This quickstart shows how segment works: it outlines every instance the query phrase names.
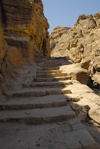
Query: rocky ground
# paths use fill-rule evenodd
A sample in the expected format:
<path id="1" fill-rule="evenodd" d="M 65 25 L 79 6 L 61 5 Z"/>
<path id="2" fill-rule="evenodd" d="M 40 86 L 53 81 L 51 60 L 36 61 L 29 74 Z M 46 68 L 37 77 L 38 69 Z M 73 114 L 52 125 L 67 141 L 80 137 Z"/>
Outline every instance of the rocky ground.
<path id="1" fill-rule="evenodd" d="M 80 149 L 84 148 L 95 149 L 100 149 L 100 112 L 99 114 L 100 108 L 100 97 L 95 94 L 93 90 L 92 90 L 84 84 L 80 83 L 80 77 L 77 77 L 81 70 L 84 75 L 86 75 L 86 71 L 82 69 L 78 65 L 77 71 L 69 70 L 69 66 L 76 70 L 76 67 L 72 64 L 70 60 L 67 60 L 65 56 L 64 58 L 42 58 L 38 61 L 32 65 L 25 67 L 20 68 L 20 70 L 16 71 L 16 78 L 13 78 L 12 82 L 16 84 L 16 87 L 11 89 L 9 96 L 6 98 L 1 100 L 0 103 L 0 148 L 6 149 L 10 148 L 11 149 L 15 148 L 16 149 L 22 148 L 23 149 L 35 149 L 39 148 L 52 149 L 66 149 L 64 148 L 73 149 Z M 79 80 L 75 80 L 75 77 L 79 79 Z M 74 72 L 74 74 L 70 71 Z"/>

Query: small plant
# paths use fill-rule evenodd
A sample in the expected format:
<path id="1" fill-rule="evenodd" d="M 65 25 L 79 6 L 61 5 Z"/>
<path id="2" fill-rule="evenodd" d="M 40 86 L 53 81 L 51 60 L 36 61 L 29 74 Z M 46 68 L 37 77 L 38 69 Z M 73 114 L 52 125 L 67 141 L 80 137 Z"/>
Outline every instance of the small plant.
<path id="1" fill-rule="evenodd" d="M 94 89 L 95 94 L 99 96 L 100 96 L 100 90 L 96 89 Z"/>
<path id="2" fill-rule="evenodd" d="M 82 35 L 81 33 L 82 37 L 84 37 L 83 33 Z"/>
<path id="3" fill-rule="evenodd" d="M 50 45 L 50 49 L 53 50 L 55 48 L 56 44 L 53 40 Z"/>
<path id="4" fill-rule="evenodd" d="M 100 96 L 100 93 L 97 95 Z"/>
<path id="5" fill-rule="evenodd" d="M 100 93 L 96 93 L 96 95 L 100 96 Z"/>

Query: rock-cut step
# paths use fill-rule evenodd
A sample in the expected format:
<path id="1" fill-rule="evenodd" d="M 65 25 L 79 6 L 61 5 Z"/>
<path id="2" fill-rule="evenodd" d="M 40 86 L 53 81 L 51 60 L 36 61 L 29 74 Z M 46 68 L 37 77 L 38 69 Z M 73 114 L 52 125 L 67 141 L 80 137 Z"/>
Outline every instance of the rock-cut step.
<path id="1" fill-rule="evenodd" d="M 62 76 L 60 77 L 55 77 L 54 79 L 54 77 L 40 78 L 36 78 L 32 81 L 37 82 L 45 82 L 58 81 L 70 80 L 72 78 L 69 76 L 63 76 L 65 77 Z"/>
<path id="2" fill-rule="evenodd" d="M 46 77 L 66 77 L 67 75 L 67 73 L 47 73 L 43 74 L 37 74 L 36 76 L 37 78 Z"/>
<path id="3" fill-rule="evenodd" d="M 36 124 L 47 123 L 59 121 L 65 120 L 70 118 L 74 118 L 75 116 L 75 114 L 69 106 L 66 106 L 62 107 L 51 108 L 35 109 L 22 110 L 6 111 L 1 111 L 0 114 L 0 122 L 7 122 L 14 121 L 14 122 L 16 121 L 21 123 Z"/>
<path id="4" fill-rule="evenodd" d="M 38 68 L 37 70 L 59 70 L 59 67 L 40 67 L 42 68 Z"/>
<path id="5" fill-rule="evenodd" d="M 47 86 L 63 86 L 67 85 L 72 84 L 72 80 L 67 80 L 60 82 L 56 81 L 48 82 L 35 82 L 30 85 L 31 87 L 40 86 L 38 87 Z"/>
<path id="6" fill-rule="evenodd" d="M 2 103 L 0 103 L 0 110 L 19 110 L 30 109 L 41 108 L 56 107 L 65 106 L 67 105 L 67 101 L 68 97 L 63 95 L 50 95 L 46 96 L 38 97 L 22 98 L 13 98 Z"/>
<path id="7" fill-rule="evenodd" d="M 39 74 L 52 73 L 61 73 L 63 71 L 59 70 L 37 70 L 36 73 Z"/>
<path id="8" fill-rule="evenodd" d="M 26 88 L 20 91 L 16 92 L 12 92 L 12 95 L 15 97 L 39 97 L 48 95 L 61 94 L 71 94 L 71 92 L 68 88 L 67 90 L 67 87 L 63 88 L 62 87 L 56 88 L 47 88 L 49 87 L 45 88 L 37 87 L 35 88 Z"/>

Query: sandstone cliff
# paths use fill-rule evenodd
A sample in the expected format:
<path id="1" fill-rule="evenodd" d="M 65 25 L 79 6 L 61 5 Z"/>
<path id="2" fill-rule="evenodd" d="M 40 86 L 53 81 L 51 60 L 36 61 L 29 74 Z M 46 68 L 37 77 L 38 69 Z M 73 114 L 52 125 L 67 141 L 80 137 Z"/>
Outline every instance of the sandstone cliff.
<path id="1" fill-rule="evenodd" d="M 56 44 L 55 48 L 52 50 L 51 55 L 52 57 L 67 56 L 74 62 L 76 63 L 80 63 L 81 67 L 87 69 L 92 79 L 93 80 L 99 84 L 100 84 L 100 12 L 93 16 L 91 15 L 85 16 L 87 15 L 80 15 L 74 26 L 70 30 L 70 28 L 66 31 L 63 32 L 60 37 L 59 31 L 59 27 L 57 27 L 55 28 L 51 34 L 50 38 L 51 42 L 55 42 Z M 63 30 L 67 29 L 65 27 L 61 27 L 60 27 L 60 32 L 62 28 L 62 30 Z"/>
<path id="2" fill-rule="evenodd" d="M 6 83 L 13 75 L 14 77 L 14 70 L 19 67 L 34 62 L 40 56 L 50 56 L 50 50 L 49 35 L 48 31 L 49 25 L 46 18 L 45 17 L 43 11 L 43 5 L 41 0 L 13 0 L 15 1 L 9 0 L 1 0 L 0 3 L 0 95 L 2 92 L 6 95 L 7 89 Z"/>
<path id="3" fill-rule="evenodd" d="M 49 56 L 50 52 L 48 44 L 49 44 L 49 34 L 47 31 L 47 30 L 49 27 L 49 25 L 43 13 L 43 5 L 41 0 L 21 0 L 23 1 L 18 0 L 12 1 L 13 0 L 6 1 L 8 0 L 2 0 L 2 6 L 1 4 L 2 12 L 3 12 L 2 19 L 4 30 L 4 36 L 6 40 L 9 45 L 14 46 L 20 48 L 22 53 L 23 57 L 27 58 L 29 61 L 33 61 L 33 58 L 35 57 L 41 53 L 44 55 L 45 55 Z M 34 57 L 32 56 L 34 55 Z"/>

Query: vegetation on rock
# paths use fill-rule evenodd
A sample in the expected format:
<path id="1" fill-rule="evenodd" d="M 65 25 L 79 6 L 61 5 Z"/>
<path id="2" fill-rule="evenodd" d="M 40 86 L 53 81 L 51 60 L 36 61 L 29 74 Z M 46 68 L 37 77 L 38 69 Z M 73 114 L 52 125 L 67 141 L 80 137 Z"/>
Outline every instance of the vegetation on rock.
<path id="1" fill-rule="evenodd" d="M 53 50 L 55 48 L 56 44 L 53 40 L 50 45 L 50 49 Z"/>

